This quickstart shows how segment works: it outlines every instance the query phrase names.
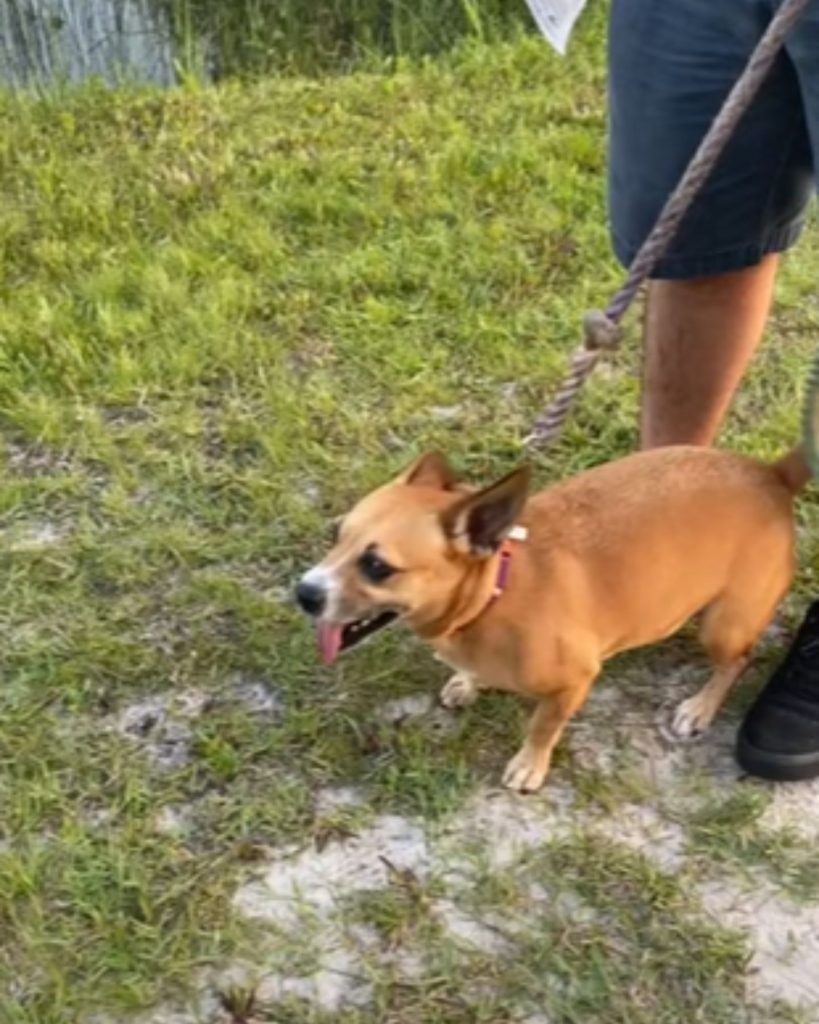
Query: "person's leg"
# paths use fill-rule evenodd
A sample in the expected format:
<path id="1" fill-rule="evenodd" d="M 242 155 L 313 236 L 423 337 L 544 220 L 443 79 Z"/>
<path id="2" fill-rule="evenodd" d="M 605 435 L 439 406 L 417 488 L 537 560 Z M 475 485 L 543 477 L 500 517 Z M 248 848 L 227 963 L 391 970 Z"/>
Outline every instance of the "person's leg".
<path id="1" fill-rule="evenodd" d="M 643 445 L 679 442 L 709 443 L 717 430 L 735 388 L 764 328 L 775 271 L 775 256 L 797 239 L 810 193 L 814 165 L 819 171 L 819 3 L 809 8 L 683 224 L 651 284 L 646 335 L 646 381 L 643 418 Z M 614 248 L 622 264 L 630 263 L 754 47 L 777 0 L 736 0 L 731 5 L 702 0 L 613 0 L 609 47 L 610 85 L 609 201 Z M 819 776 L 819 600 L 811 606 L 785 659 L 763 690 L 742 725 L 736 746 L 739 763 L 748 772 L 776 779 Z"/>
<path id="2" fill-rule="evenodd" d="M 751 774 L 778 781 L 805 779 L 819 777 L 819 601 L 815 601 L 809 608 L 784 659 L 762 690 L 742 723 L 737 742 L 737 758 L 742 768 Z M 788 40 L 787 50 L 796 70 L 814 154 L 814 164 L 819 174 L 819 5 L 811 4 Z"/>
<path id="3" fill-rule="evenodd" d="M 680 443 L 708 444 L 713 440 L 744 371 L 761 338 L 770 305 L 778 254 L 797 238 L 811 190 L 812 160 L 798 80 L 791 60 L 784 54 L 725 150 L 724 155 L 689 212 L 650 285 L 645 334 L 645 365 L 641 441 L 643 447 Z M 702 0 L 613 0 L 609 42 L 609 201 L 614 249 L 622 264 L 630 263 L 765 29 L 767 17 L 764 2 L 740 0 L 728 5 Z"/>
<path id="4" fill-rule="evenodd" d="M 653 281 L 649 287 L 645 326 L 641 447 L 647 448 L 676 444 L 710 445 L 715 437 L 748 364 L 762 338 L 772 298 L 778 259 L 777 254 L 768 254 L 755 267 L 689 280 Z"/>

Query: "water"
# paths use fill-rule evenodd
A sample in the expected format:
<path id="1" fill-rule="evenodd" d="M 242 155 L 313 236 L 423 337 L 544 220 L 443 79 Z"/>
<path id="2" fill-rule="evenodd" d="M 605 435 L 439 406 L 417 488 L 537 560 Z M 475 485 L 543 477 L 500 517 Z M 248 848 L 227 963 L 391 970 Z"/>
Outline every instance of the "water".
<path id="1" fill-rule="evenodd" d="M 36 87 L 59 82 L 75 83 L 96 76 L 112 85 L 125 80 L 154 83 L 165 86 L 176 83 L 181 65 L 177 38 L 167 7 L 156 0 L 0 0 L 0 84 L 15 87 Z"/>

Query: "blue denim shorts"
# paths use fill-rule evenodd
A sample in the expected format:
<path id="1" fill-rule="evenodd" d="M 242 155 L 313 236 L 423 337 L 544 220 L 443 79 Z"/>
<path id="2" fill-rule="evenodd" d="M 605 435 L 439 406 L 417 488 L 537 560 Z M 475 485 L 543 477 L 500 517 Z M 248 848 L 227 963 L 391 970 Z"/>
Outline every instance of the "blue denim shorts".
<path id="1" fill-rule="evenodd" d="M 612 0 L 609 40 L 609 102 L 610 142 L 608 184 L 609 209 L 614 249 L 621 263 L 630 263 L 766 27 L 780 0 Z M 766 254 L 782 251 L 795 242 L 803 225 L 819 162 L 819 0 L 812 1 L 683 224 L 655 276 L 668 279 L 713 275 L 754 265 Z"/>

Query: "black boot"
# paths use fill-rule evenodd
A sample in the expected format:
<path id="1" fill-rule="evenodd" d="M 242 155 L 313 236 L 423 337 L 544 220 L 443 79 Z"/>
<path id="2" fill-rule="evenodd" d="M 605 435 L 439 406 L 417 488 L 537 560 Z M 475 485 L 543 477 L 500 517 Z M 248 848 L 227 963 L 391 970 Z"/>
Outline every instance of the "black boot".
<path id="1" fill-rule="evenodd" d="M 788 653 L 748 712 L 739 732 L 736 755 L 740 766 L 749 774 L 775 781 L 795 781 L 819 777 L 819 601 L 815 601 L 809 609 Z"/>

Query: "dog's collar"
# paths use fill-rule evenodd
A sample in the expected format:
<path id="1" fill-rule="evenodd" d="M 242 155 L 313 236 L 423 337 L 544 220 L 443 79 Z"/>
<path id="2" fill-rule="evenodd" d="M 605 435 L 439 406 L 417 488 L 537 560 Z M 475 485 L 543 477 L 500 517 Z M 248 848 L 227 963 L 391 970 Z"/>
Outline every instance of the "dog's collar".
<path id="1" fill-rule="evenodd" d="M 528 537 L 528 531 L 527 527 L 516 525 L 509 531 L 499 550 L 500 558 L 492 592 L 488 600 L 476 617 L 456 628 L 453 632 L 457 633 L 465 629 L 490 608 L 507 589 L 510 575 L 513 550 L 513 542 L 524 542 Z"/>
<path id="2" fill-rule="evenodd" d="M 510 574 L 513 549 L 513 541 L 525 541 L 528 536 L 528 528 L 521 526 L 515 526 L 510 531 L 500 548 L 500 558 L 495 583 L 490 600 L 487 605 L 488 607 L 501 596 L 507 587 Z"/>

